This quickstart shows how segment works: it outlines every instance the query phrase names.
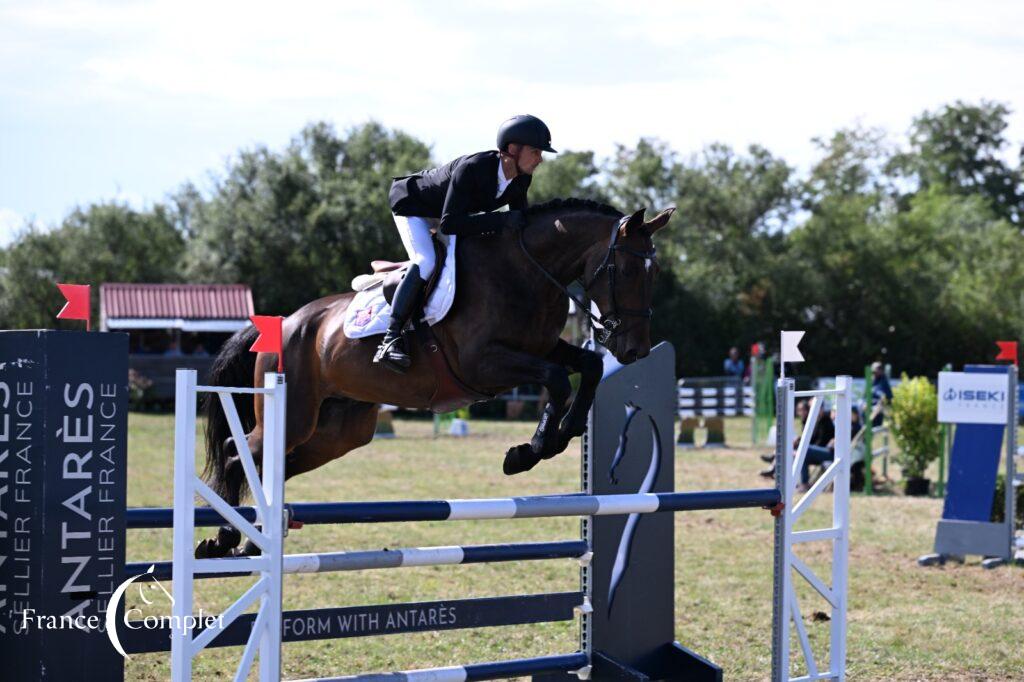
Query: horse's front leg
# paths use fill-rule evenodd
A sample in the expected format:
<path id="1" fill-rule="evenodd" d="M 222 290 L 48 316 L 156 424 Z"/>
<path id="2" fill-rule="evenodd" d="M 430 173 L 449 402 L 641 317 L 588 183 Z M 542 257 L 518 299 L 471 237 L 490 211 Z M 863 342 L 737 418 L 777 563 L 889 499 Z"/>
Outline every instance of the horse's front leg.
<path id="1" fill-rule="evenodd" d="M 572 345 L 560 339 L 554 350 L 546 358 L 565 367 L 571 372 L 581 374 L 581 380 L 575 396 L 567 412 L 561 421 L 558 431 L 558 452 L 564 451 L 571 439 L 582 435 L 586 428 L 588 414 L 594 400 L 597 388 L 603 376 L 603 360 L 599 353 Z"/>
<path id="2" fill-rule="evenodd" d="M 545 407 L 531 442 L 513 447 L 507 451 L 503 467 L 504 473 L 510 475 L 529 470 L 542 459 L 547 459 L 564 450 L 564 446 L 559 450 L 559 422 L 565 412 L 565 405 L 572 393 L 568 370 L 560 364 L 526 353 L 498 345 L 487 347 L 471 365 L 480 369 L 475 374 L 475 385 L 496 386 L 517 386 L 525 384 L 542 384 L 549 392 L 549 402 Z"/>

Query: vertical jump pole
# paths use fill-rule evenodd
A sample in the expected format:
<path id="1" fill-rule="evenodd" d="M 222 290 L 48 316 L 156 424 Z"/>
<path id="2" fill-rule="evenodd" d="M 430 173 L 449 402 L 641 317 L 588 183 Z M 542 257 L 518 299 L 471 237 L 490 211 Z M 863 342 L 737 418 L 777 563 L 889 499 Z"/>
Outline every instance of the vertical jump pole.
<path id="1" fill-rule="evenodd" d="M 1008 544 L 1007 562 L 1012 562 L 1015 556 L 1016 546 L 1016 518 L 1015 514 L 1016 488 L 1017 423 L 1018 407 L 1018 391 L 1019 371 L 1015 361 L 1008 371 L 1008 384 L 1006 433 L 1005 442 L 1005 517 L 1008 536 L 1007 540 Z"/>
<path id="2" fill-rule="evenodd" d="M 835 466 L 839 467 L 833 486 L 833 528 L 837 534 L 833 542 L 832 577 L 831 587 L 834 598 L 830 624 L 831 642 L 829 657 L 830 670 L 837 682 L 845 680 L 846 660 L 848 589 L 848 570 L 850 531 L 850 483 L 852 454 L 851 447 L 852 436 L 851 429 L 853 395 L 851 376 L 841 376 L 836 378 L 836 411 Z"/>
<path id="3" fill-rule="evenodd" d="M 262 577 L 268 581 L 268 588 L 261 598 L 260 614 L 265 616 L 264 629 L 260 636 L 260 681 L 281 680 L 281 669 L 284 537 L 287 531 L 287 522 L 284 511 L 286 428 L 286 394 L 285 375 L 281 373 L 266 373 L 263 387 L 268 390 L 264 397 L 264 451 L 275 455 L 264 461 L 262 474 L 264 491 L 270 511 L 270 519 L 264 524 L 263 531 L 274 549 L 267 553 L 267 559 L 270 564 Z"/>
<path id="4" fill-rule="evenodd" d="M 776 484 L 782 494 L 783 508 L 776 518 L 775 533 L 772 638 L 772 681 L 779 682 L 826 679 L 841 682 L 845 681 L 849 530 L 849 499 L 851 444 L 852 379 L 847 376 L 838 376 L 835 390 L 797 392 L 792 379 L 779 379 L 777 386 Z M 810 488 L 797 499 L 795 485 L 799 470 L 794 451 L 794 410 L 796 397 L 812 395 L 820 401 L 824 394 L 833 397 L 836 407 L 834 459 Z M 794 572 L 799 574 L 831 606 L 830 633 L 827 669 L 820 669 L 811 647 L 808 632 L 794 588 Z M 822 580 L 793 550 L 804 542 L 832 542 L 831 584 Z M 832 519 L 828 527 L 794 531 L 794 525 L 807 509 L 823 495 L 831 484 Z M 800 677 L 792 677 L 790 623 L 793 624 L 806 670 Z M 813 429 L 806 423 L 799 451 L 803 451 Z"/>
<path id="5" fill-rule="evenodd" d="M 179 369 L 176 373 L 175 408 L 174 491 L 173 524 L 173 548 L 172 557 L 174 569 L 172 588 L 173 603 L 172 610 L 172 625 L 185 636 L 172 636 L 171 647 L 171 664 L 173 680 L 192 680 L 192 655 L 191 646 L 193 629 L 190 619 L 193 613 L 194 585 L 192 578 L 194 571 L 194 517 L 195 493 L 192 481 L 195 475 L 195 442 L 197 399 L 197 371 Z"/>
<path id="6" fill-rule="evenodd" d="M 236 389 L 198 386 L 196 370 L 177 370 L 176 382 L 174 526 L 171 651 L 171 672 L 173 682 L 191 682 L 194 657 L 258 599 L 259 607 L 235 677 L 236 682 L 246 681 L 257 652 L 260 660 L 259 682 L 279 682 L 281 673 L 283 541 L 285 532 L 284 493 L 286 388 L 283 374 L 266 373 L 264 388 L 242 390 L 264 395 L 264 433 L 261 476 L 245 439 L 232 394 Z M 198 391 L 218 393 L 212 399 L 220 399 L 255 502 L 257 522 L 254 526 L 197 477 L 195 440 L 197 395 Z M 229 523 L 261 548 L 260 557 L 194 560 L 195 503 L 197 495 L 203 498 Z M 252 571 L 260 577 L 245 593 L 196 636 L 193 616 L 194 598 L 194 577 L 197 572 L 230 573 L 237 570 L 241 562 L 252 565 Z"/>
<path id="7" fill-rule="evenodd" d="M 788 578 L 791 572 L 790 557 L 785 541 L 790 532 L 788 511 L 791 500 L 789 466 L 794 430 L 794 404 L 793 393 L 796 385 L 793 380 L 780 378 L 776 386 L 776 425 L 775 476 L 776 486 L 782 493 L 784 508 L 775 518 L 774 539 L 772 647 L 771 681 L 784 682 L 789 679 L 790 657 L 789 614 L 786 607 L 791 601 L 792 582 Z"/>

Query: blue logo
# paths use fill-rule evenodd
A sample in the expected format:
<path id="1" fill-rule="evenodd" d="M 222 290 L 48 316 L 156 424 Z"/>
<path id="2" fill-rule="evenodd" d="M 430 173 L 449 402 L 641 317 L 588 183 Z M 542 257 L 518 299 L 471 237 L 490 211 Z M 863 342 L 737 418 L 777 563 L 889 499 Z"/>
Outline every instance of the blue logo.
<path id="1" fill-rule="evenodd" d="M 972 389 L 958 390 L 951 388 L 944 393 L 943 398 L 946 401 L 953 401 L 979 403 L 1004 402 L 1006 399 L 1006 392 L 999 390 L 976 390 Z"/>

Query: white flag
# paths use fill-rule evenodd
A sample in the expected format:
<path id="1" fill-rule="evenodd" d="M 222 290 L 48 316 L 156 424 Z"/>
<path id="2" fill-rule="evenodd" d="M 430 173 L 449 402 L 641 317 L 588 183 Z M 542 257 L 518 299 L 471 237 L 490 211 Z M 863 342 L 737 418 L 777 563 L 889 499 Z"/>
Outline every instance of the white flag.
<path id="1" fill-rule="evenodd" d="M 804 358 L 798 347 L 798 345 L 805 333 L 804 331 L 781 331 L 781 362 L 803 362 Z"/>

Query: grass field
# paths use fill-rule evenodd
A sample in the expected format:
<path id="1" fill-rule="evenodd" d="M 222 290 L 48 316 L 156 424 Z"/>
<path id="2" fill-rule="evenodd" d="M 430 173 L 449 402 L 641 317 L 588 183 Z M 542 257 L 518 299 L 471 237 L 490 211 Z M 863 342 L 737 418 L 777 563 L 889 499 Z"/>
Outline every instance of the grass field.
<path id="1" fill-rule="evenodd" d="M 1013 567 L 985 572 L 975 560 L 963 566 L 923 569 L 916 566 L 916 556 L 929 552 L 942 501 L 887 495 L 852 497 L 848 665 L 850 680 L 1024 680 L 1024 571 Z M 326 501 L 500 496 L 564 492 L 578 489 L 578 445 L 525 475 L 509 478 L 500 473 L 504 449 L 530 437 L 531 423 L 474 421 L 470 438 L 433 438 L 429 421 L 396 420 L 397 439 L 377 441 L 317 471 L 288 482 L 289 501 Z M 676 639 L 722 665 L 729 680 L 766 680 L 770 657 L 772 520 L 759 509 L 676 514 Z M 576 650 L 576 624 L 556 624 L 287 644 L 283 653 L 285 679 L 449 665 Z M 573 561 L 550 561 L 289 576 L 285 578 L 285 609 L 577 590 L 579 574 Z M 393 547 L 573 539 L 578 535 L 577 519 L 529 520 L 307 527 L 288 536 L 288 552 L 331 551 Z M 129 505 L 170 506 L 172 497 L 173 416 L 130 415 Z M 727 427 L 731 449 L 678 451 L 675 481 L 679 490 L 766 486 L 756 472 L 764 466 L 749 443 L 749 420 L 733 420 Z M 216 613 L 251 584 L 251 578 L 197 582 L 197 606 Z M 170 531 L 129 531 L 128 561 L 171 558 Z M 222 680 L 231 678 L 241 649 L 212 649 L 197 659 L 196 680 Z M 169 680 L 168 656 L 135 656 L 127 665 L 127 680 Z M 816 644 L 827 631 L 827 623 L 806 620 Z M 153 613 L 167 613 L 168 607 L 157 598 Z M 805 613 L 814 604 L 800 592 Z M 820 565 L 822 557 L 810 555 L 812 566 Z M 129 603 L 142 605 L 137 594 Z"/>

